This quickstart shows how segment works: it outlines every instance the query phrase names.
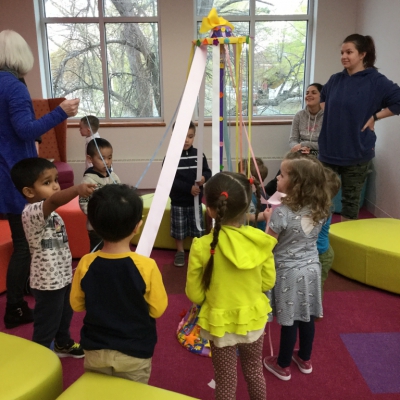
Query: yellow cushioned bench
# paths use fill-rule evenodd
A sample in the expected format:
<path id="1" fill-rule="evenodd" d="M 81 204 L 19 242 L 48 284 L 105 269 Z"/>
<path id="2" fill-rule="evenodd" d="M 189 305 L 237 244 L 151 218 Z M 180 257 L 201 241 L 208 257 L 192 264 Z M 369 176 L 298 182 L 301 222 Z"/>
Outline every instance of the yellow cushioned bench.
<path id="1" fill-rule="evenodd" d="M 153 247 L 158 248 L 172 249 L 176 249 L 176 244 L 175 239 L 170 236 L 170 213 L 171 207 L 170 200 L 168 197 L 168 200 Z M 143 224 L 138 234 L 134 236 L 131 242 L 132 244 L 137 245 L 139 241 L 141 233 L 151 206 L 154 194 L 148 194 L 141 196 L 143 200 Z M 184 241 L 184 246 L 185 250 L 189 250 L 191 245 L 191 239 L 187 237 Z M 204 204 L 202 204 L 203 210 L 203 227 L 206 228 L 206 223 L 205 218 L 206 208 Z"/>
<path id="2" fill-rule="evenodd" d="M 62 392 L 63 384 L 61 363 L 58 357 L 50 350 L 38 344 L 22 338 L 4 333 L 0 333 L 0 382 L 0 398 L 6 400 L 16 399 L 21 400 L 55 400 Z"/>
<path id="3" fill-rule="evenodd" d="M 86 372 L 57 398 L 60 400 L 105 400 L 116 399 L 121 400 L 144 399 L 175 400 L 193 399 L 195 398 L 184 395 L 129 380 L 103 374 L 90 372 Z"/>
<path id="4" fill-rule="evenodd" d="M 347 277 L 366 284 L 395 293 L 400 293 L 400 220 L 387 218 L 373 218 L 332 224 L 330 230 L 330 242 L 335 252 L 335 255 L 332 269 L 341 274 Z"/>

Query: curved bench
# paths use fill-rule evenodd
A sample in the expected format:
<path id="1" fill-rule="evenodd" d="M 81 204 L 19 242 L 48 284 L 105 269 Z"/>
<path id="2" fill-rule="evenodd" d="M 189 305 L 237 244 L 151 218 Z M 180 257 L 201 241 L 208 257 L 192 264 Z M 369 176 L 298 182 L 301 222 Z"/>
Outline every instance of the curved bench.
<path id="1" fill-rule="evenodd" d="M 6 291 L 6 279 L 8 267 L 9 262 L 13 252 L 13 245 L 12 241 L 10 228 L 7 220 L 0 220 L 0 293 Z"/>
<path id="2" fill-rule="evenodd" d="M 140 399 L 185 400 L 195 399 L 192 397 L 162 389 L 141 383 L 99 373 L 90 372 L 86 372 L 57 398 L 60 400 L 90 400 L 94 399 L 99 400 L 105 400 L 114 399 L 123 400 Z"/>
<path id="3" fill-rule="evenodd" d="M 330 242 L 335 252 L 335 255 L 332 269 L 337 272 L 347 277 L 366 284 L 395 293 L 400 293 L 400 220 L 387 218 L 373 218 L 360 220 L 342 222 L 331 225 L 330 234 Z"/>
<path id="4" fill-rule="evenodd" d="M 165 209 L 159 228 L 153 247 L 156 248 L 172 249 L 176 249 L 176 244 L 175 239 L 170 236 L 170 216 L 171 208 L 170 197 L 168 200 Z M 140 229 L 138 233 L 132 238 L 131 242 L 133 245 L 137 245 L 139 241 L 148 214 L 151 206 L 154 195 L 154 193 L 147 194 L 140 196 L 143 200 L 143 224 Z M 190 250 L 191 242 L 191 238 L 185 238 L 183 243 L 185 250 Z M 207 229 L 206 220 L 206 208 L 204 204 L 202 204 L 203 218 L 203 227 Z"/>
<path id="5" fill-rule="evenodd" d="M 0 385 L 0 395 L 1 399 L 38 400 L 54 400 L 61 394 L 63 387 L 62 369 L 60 361 L 55 353 L 41 345 L 19 337 L 3 333 L 0 333 L 0 352 L 1 356 L 0 369 L 1 384 Z"/>

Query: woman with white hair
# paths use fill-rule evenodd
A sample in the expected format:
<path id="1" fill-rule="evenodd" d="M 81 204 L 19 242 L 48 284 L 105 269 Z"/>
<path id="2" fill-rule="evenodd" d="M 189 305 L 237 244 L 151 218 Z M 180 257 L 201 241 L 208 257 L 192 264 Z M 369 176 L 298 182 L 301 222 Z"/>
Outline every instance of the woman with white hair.
<path id="1" fill-rule="evenodd" d="M 11 229 L 14 251 L 10 260 L 7 273 L 7 302 L 4 320 L 6 328 L 11 328 L 33 321 L 33 314 L 27 303 L 23 298 L 25 285 L 29 276 L 30 258 L 29 247 L 25 237 L 21 219 L 21 214 L 26 201 L 13 185 L 10 175 L 11 168 L 21 159 L 38 156 L 35 144 L 35 139 L 71 116 L 76 116 L 80 99 L 66 100 L 54 110 L 40 119 L 36 121 L 30 96 L 26 86 L 19 79 L 27 74 L 33 67 L 34 59 L 28 44 L 18 33 L 10 30 L 0 31 L 0 176 L 0 212 L 6 215 Z"/>

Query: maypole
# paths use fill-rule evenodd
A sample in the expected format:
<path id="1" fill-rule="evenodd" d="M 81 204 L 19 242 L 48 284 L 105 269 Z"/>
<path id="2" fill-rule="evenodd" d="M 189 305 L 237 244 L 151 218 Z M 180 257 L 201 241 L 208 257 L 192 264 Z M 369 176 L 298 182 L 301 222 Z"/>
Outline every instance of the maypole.
<path id="1" fill-rule="evenodd" d="M 230 73 L 231 80 L 234 84 L 236 95 L 236 130 L 239 134 L 240 147 L 243 148 L 242 137 L 243 122 L 242 103 L 242 79 L 240 69 L 242 44 L 249 44 L 250 38 L 240 36 L 236 37 L 232 35 L 233 25 L 228 21 L 218 15 L 215 9 L 211 9 L 208 17 L 204 18 L 199 33 L 210 32 L 210 36 L 202 40 L 194 40 L 192 50 L 193 58 L 191 62 L 186 85 L 178 112 L 174 130 L 165 158 L 164 163 L 156 188 L 151 207 L 136 250 L 139 254 L 150 256 L 166 205 L 178 164 L 190 121 L 205 73 L 207 52 L 208 46 L 212 46 L 213 71 L 212 98 L 212 173 L 216 174 L 223 169 L 224 134 L 227 126 L 226 121 L 227 117 L 224 110 L 224 99 L 226 95 L 225 84 L 225 73 Z M 229 55 L 229 45 L 232 45 L 235 56 L 235 70 L 233 73 Z M 202 140 L 203 127 L 201 122 L 202 118 L 199 118 L 198 141 Z M 226 149 L 226 155 L 231 154 Z M 197 168 L 201 167 L 199 160 Z M 200 109 L 205 105 L 199 104 Z"/>

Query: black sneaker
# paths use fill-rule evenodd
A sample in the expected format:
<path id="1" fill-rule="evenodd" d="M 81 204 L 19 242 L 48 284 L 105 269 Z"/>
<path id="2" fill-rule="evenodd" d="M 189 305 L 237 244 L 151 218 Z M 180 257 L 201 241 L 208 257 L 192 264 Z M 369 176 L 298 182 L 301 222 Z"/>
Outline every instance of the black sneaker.
<path id="1" fill-rule="evenodd" d="M 68 357 L 79 358 L 83 358 L 85 355 L 83 350 L 79 343 L 77 343 L 72 340 L 64 347 L 59 347 L 55 342 L 54 345 L 54 351 L 60 359 L 61 358 Z"/>
<path id="2" fill-rule="evenodd" d="M 22 303 L 13 305 L 7 304 L 5 313 L 4 318 L 5 327 L 8 329 L 14 328 L 20 325 L 29 323 L 33 322 L 33 310 L 29 308 L 27 302 L 23 301 Z"/>

